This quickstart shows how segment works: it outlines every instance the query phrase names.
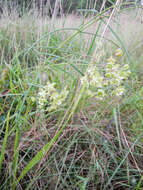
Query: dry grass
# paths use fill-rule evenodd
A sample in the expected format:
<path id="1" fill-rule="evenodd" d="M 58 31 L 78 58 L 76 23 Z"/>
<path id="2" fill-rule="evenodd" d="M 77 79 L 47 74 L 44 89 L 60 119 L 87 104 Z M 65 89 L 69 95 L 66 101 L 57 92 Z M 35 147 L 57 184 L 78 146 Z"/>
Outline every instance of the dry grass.
<path id="1" fill-rule="evenodd" d="M 24 26 L 28 27 L 27 25 L 28 23 L 32 23 L 36 24 L 37 31 L 38 33 L 42 31 L 47 31 L 47 27 L 51 31 L 61 29 L 77 29 L 84 23 L 88 22 L 91 18 L 85 19 L 84 17 L 72 15 L 69 15 L 65 17 L 57 18 L 54 21 L 54 23 L 51 23 L 51 20 L 48 18 L 42 19 L 44 18 L 36 18 L 36 19 L 29 14 L 21 18 L 18 18 L 18 16 L 15 11 L 14 14 L 12 14 L 9 18 L 6 13 L 0 21 L 0 26 L 3 27 L 8 27 L 11 23 L 14 27 L 14 25 L 20 25 L 20 27 L 24 29 Z M 110 23 L 110 25 L 115 32 L 116 33 L 117 32 L 119 36 L 125 44 L 127 48 L 132 48 L 136 46 L 137 44 L 135 43 L 139 43 L 143 41 L 142 35 L 143 31 L 143 25 L 141 22 L 141 17 L 143 17 L 143 11 L 140 9 L 131 9 L 133 10 L 123 11 L 118 14 L 117 12 L 116 14 L 112 19 Z M 84 32 L 95 33 L 97 28 L 100 21 L 99 21 L 87 28 Z M 112 32 L 108 29 L 105 34 L 105 37 L 109 39 L 114 39 Z M 100 33 L 101 35 L 103 31 L 105 26 L 103 23 L 101 28 L 100 26 Z M 90 39 L 91 35 L 88 35 L 88 38 L 86 34 L 84 39 Z"/>
<path id="2" fill-rule="evenodd" d="M 143 35 L 143 25 L 141 22 L 141 16 L 143 16 L 143 12 L 140 11 L 142 10 L 136 9 L 132 10 L 130 10 L 121 12 L 118 14 L 117 12 L 113 19 L 112 20 L 112 21 L 110 24 L 110 25 L 115 32 L 116 34 L 117 32 L 119 36 L 125 44 L 127 48 L 131 49 L 137 45 L 137 43 L 141 43 L 143 40 L 142 33 Z M 79 28 L 79 27 L 83 22 L 87 22 L 88 19 L 84 19 L 83 17 L 78 17 L 73 15 L 69 15 L 64 19 L 58 18 L 56 19 L 54 24 L 54 28 L 58 29 L 63 28 Z M 87 29 L 86 28 L 86 32 L 95 33 L 96 30 L 99 23 L 99 22 L 92 25 Z M 114 38 L 111 31 L 108 29 L 105 34 L 105 38 L 106 36 L 108 39 L 112 39 Z M 103 25 L 100 29 L 100 32 L 101 34 L 105 26 L 103 23 Z M 86 37 L 87 39 L 87 34 Z"/>

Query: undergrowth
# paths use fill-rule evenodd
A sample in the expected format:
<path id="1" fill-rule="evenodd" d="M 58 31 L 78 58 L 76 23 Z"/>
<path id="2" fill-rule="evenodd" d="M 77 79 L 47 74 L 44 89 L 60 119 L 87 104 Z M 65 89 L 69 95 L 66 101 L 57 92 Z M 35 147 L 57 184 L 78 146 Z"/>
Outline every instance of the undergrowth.
<path id="1" fill-rule="evenodd" d="M 0 189 L 7 190 L 7 189 L 44 190 L 56 190 L 70 189 L 77 190 L 130 189 L 141 190 L 143 187 L 143 148 L 142 148 L 143 103 L 142 94 L 143 94 L 141 65 L 143 58 L 140 54 L 141 49 L 139 47 L 131 50 L 126 47 L 120 36 L 108 22 L 110 18 L 104 15 L 104 11 L 95 16 L 85 20 L 80 26 L 73 31 L 69 28 L 64 28 L 52 30 L 50 23 L 45 23 L 39 19 L 40 25 L 38 25 L 35 19 L 29 16 L 24 16 L 15 20 L 8 18 L 1 19 L 0 42 L 0 141 Z M 112 63 L 112 67 L 109 71 L 117 69 L 116 75 L 120 76 L 119 69 L 122 74 L 118 85 L 116 80 L 114 86 L 108 84 L 116 77 L 107 75 L 106 66 Z M 116 40 L 108 39 L 100 30 L 101 25 L 108 28 Z M 98 26 L 93 33 L 86 32 L 86 29 L 96 23 Z M 99 84 L 91 83 L 92 79 L 91 72 L 97 68 L 93 74 L 97 75 L 96 81 Z M 126 77 L 122 70 L 125 64 L 130 71 Z M 118 86 L 123 87 L 120 92 L 112 93 L 113 89 Z M 104 77 L 108 77 L 108 81 L 104 81 Z M 87 85 L 83 85 L 83 78 Z M 102 91 L 97 90 L 102 87 Z M 88 40 L 89 35 L 92 37 Z M 117 67 L 118 63 L 121 68 Z M 103 81 L 107 83 L 103 85 Z"/>

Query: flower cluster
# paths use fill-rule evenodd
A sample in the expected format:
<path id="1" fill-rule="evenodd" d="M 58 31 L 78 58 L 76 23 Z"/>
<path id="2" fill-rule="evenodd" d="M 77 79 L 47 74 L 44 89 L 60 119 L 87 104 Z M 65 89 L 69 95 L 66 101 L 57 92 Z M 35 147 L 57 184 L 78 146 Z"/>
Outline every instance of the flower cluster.
<path id="1" fill-rule="evenodd" d="M 116 60 L 112 57 L 110 57 L 107 61 L 107 63 L 105 69 L 105 74 L 106 82 L 110 88 L 111 90 L 112 88 L 112 90 L 111 94 L 115 96 L 121 96 L 123 93 L 124 95 L 125 89 L 123 85 L 123 81 L 128 79 L 128 78 L 130 74 L 131 73 L 129 69 L 129 65 L 127 64 L 123 65 L 123 64 L 116 63 Z"/>
<path id="2" fill-rule="evenodd" d="M 105 66 L 103 67 L 101 72 L 99 72 L 99 70 L 96 66 L 96 65 L 92 63 L 90 64 L 89 65 L 85 74 L 81 79 L 81 85 L 85 87 L 86 91 L 85 91 L 88 96 L 91 97 L 96 97 L 97 99 L 101 99 L 101 100 L 108 95 L 109 96 L 120 96 L 124 94 L 125 93 L 125 89 L 123 83 L 124 80 L 127 80 L 130 74 L 129 65 L 127 64 L 123 64 L 117 63 L 120 61 L 117 61 L 112 55 L 111 57 L 107 59 Z M 115 52 L 115 56 L 121 57 L 122 55 L 123 54 L 121 49 L 117 49 Z"/>
<path id="3" fill-rule="evenodd" d="M 65 100 L 68 94 L 68 92 L 65 87 L 61 92 L 58 92 L 55 87 L 55 83 L 53 83 L 47 82 L 47 84 L 39 90 L 38 99 L 38 103 L 40 111 L 41 110 L 50 111 L 57 110 L 62 104 Z"/>
<path id="4" fill-rule="evenodd" d="M 86 72 L 85 77 L 84 75 L 81 79 L 81 84 L 85 87 L 86 91 L 86 94 L 91 97 L 96 96 L 98 98 L 102 99 L 102 96 L 103 98 L 105 94 L 102 88 L 103 86 L 103 81 L 104 79 L 100 74 L 96 66 L 92 64 L 88 67 L 88 68 Z M 95 89 L 96 87 L 96 91 L 95 93 Z"/>

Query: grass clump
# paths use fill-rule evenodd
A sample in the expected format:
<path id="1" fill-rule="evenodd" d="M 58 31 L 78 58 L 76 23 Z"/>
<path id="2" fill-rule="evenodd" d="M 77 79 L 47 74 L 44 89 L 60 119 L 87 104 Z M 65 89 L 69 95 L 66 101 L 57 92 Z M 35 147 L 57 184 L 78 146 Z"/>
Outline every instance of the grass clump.
<path id="1" fill-rule="evenodd" d="M 38 28 L 41 18 L 34 20 L 30 17 L 28 23 L 26 17 L 20 18 L 16 20 L 8 20 L 11 24 L 4 23 L 0 32 L 2 36 L 0 50 L 1 57 L 0 74 L 0 148 L 1 152 L 0 157 L 0 189 L 46 189 L 78 189 L 142 189 L 142 175 L 143 170 L 142 161 L 142 124 L 143 120 L 142 115 L 142 76 L 140 70 L 141 58 L 136 57 L 139 51 L 132 55 L 122 40 L 113 26 L 108 27 L 109 23 L 107 17 L 101 16 L 104 12 L 91 18 L 86 19 L 72 33 L 70 27 L 67 29 L 63 28 L 59 29 L 50 28 L 50 21 L 42 20 L 42 28 Z M 105 37 L 101 31 L 106 28 L 110 28 L 116 40 L 110 38 L 106 41 L 99 37 Z M 86 31 L 88 27 L 97 23 L 96 31 L 92 32 Z M 103 30 L 106 35 L 110 31 Z M 27 24 L 31 21 L 31 25 Z"/>

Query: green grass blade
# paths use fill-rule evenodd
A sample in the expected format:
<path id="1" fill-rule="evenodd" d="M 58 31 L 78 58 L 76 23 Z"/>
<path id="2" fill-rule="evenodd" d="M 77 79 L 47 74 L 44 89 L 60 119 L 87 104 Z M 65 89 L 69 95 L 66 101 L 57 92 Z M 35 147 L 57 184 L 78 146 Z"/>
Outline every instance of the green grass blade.
<path id="1" fill-rule="evenodd" d="M 18 159 L 19 153 L 17 149 L 18 149 L 19 139 L 20 133 L 19 135 L 19 131 L 18 127 L 16 133 L 15 137 L 14 152 L 14 156 L 12 165 L 13 171 L 13 184 L 12 182 L 13 185 L 12 190 L 14 190 L 16 185 L 16 182 L 15 184 L 16 180 L 16 174 L 18 166 Z"/>
<path id="2" fill-rule="evenodd" d="M 118 123 L 117 114 L 116 108 L 113 109 L 113 114 L 116 128 L 117 135 L 120 149 L 121 151 L 122 147 L 120 137 L 119 127 Z"/>
<path id="3" fill-rule="evenodd" d="M 82 76 L 84 76 L 83 72 L 80 71 L 74 64 L 70 63 L 70 66 L 74 69 Z"/>
<path id="4" fill-rule="evenodd" d="M 0 172 L 1 174 L 2 163 L 4 158 L 5 150 L 6 152 L 7 141 L 9 133 L 8 134 L 9 126 L 9 120 L 10 110 L 7 115 L 7 121 L 5 134 L 2 147 L 0 157 Z"/>
<path id="5" fill-rule="evenodd" d="M 95 41 L 97 37 L 98 33 L 100 29 L 101 25 L 102 22 L 100 22 L 97 29 L 96 33 L 95 33 L 92 41 L 88 51 L 87 55 L 92 55 L 92 52 L 93 54 L 95 47 L 94 49 L 95 45 Z"/>

